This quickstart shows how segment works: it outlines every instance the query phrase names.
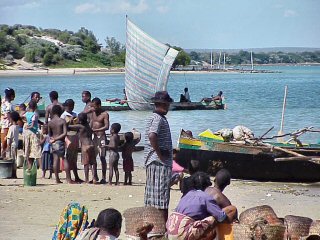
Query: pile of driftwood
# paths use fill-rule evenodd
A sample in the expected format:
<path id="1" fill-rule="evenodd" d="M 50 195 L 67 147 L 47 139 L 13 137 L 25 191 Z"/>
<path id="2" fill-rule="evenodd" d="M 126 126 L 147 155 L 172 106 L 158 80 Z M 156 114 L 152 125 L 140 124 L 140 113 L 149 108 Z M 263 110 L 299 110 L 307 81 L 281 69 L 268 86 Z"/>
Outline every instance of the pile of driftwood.
<path id="1" fill-rule="evenodd" d="M 267 205 L 262 205 L 264 206 L 259 206 L 248 209 L 241 213 L 239 217 L 239 223 L 235 223 L 232 227 L 233 231 L 233 240 L 238 240 L 299 240 L 303 239 L 310 240 L 320 239 L 320 220 L 313 221 L 312 219 L 305 217 L 298 216 L 288 215 L 283 218 L 278 218 L 274 211 L 271 207 Z"/>

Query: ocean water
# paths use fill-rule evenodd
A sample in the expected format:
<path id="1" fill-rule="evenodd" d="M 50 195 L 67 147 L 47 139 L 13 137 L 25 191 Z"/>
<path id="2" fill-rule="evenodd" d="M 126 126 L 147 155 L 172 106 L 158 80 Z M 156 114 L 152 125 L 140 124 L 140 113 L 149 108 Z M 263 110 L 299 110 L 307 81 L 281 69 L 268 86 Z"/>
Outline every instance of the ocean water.
<path id="1" fill-rule="evenodd" d="M 267 136 L 275 136 L 279 132 L 285 85 L 289 86 L 288 91 L 284 125 L 284 132 L 287 133 L 310 125 L 320 130 L 320 66 L 261 66 L 260 69 L 280 71 L 280 73 L 199 73 L 184 74 L 180 73 L 172 73 L 169 78 L 168 89 L 171 96 L 177 101 L 184 88 L 188 87 L 192 101 L 198 101 L 203 97 L 208 97 L 223 90 L 227 105 L 227 110 L 197 111 L 172 111 L 167 115 L 171 129 L 173 141 L 175 146 L 181 128 L 191 130 L 195 135 L 209 128 L 214 131 L 223 128 L 232 128 L 238 125 L 244 125 L 251 129 L 259 137 L 274 125 L 274 129 Z M 116 97 L 121 98 L 124 85 L 124 74 L 115 74 L 113 75 L 83 75 L 49 76 L 0 77 L 1 93 L 7 87 L 15 88 L 16 94 L 15 103 L 22 103 L 32 91 L 38 91 L 48 104 L 49 102 L 49 91 L 56 90 L 59 94 L 59 100 L 62 102 L 70 97 L 76 102 L 75 111 L 80 113 L 85 105 L 81 101 L 81 94 L 83 90 L 89 90 L 93 97 L 98 97 L 102 100 Z M 126 112 L 110 112 L 110 123 L 119 122 L 122 126 L 122 132 L 135 128 L 144 134 L 145 120 L 152 112 L 124 111 Z M 302 140 L 306 142 L 318 142 L 320 138 L 320 133 L 311 133 L 301 136 Z"/>

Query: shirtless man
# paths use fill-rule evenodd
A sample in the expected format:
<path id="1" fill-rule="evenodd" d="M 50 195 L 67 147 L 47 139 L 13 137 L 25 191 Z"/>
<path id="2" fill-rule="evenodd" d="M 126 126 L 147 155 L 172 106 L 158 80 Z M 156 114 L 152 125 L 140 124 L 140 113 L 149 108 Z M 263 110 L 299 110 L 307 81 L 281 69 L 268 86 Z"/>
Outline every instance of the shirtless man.
<path id="1" fill-rule="evenodd" d="M 65 150 L 65 141 L 64 141 L 67 134 L 67 125 L 65 120 L 60 118 L 63 112 L 62 113 L 62 108 L 58 105 L 54 105 L 51 110 L 52 118 L 48 125 L 49 130 L 50 142 L 52 144 L 52 148 L 53 160 L 54 161 L 53 166 L 56 182 L 57 183 L 62 183 L 60 180 L 59 175 L 59 171 L 60 163 L 61 159 L 63 161 Z M 65 166 L 67 182 L 70 183 L 74 183 L 71 180 L 69 165 L 67 161 L 65 161 Z"/>
<path id="2" fill-rule="evenodd" d="M 230 183 L 231 176 L 228 170 L 224 169 L 220 169 L 216 174 L 213 187 L 209 187 L 204 191 L 206 192 L 211 196 L 212 196 L 217 203 L 220 207 L 221 208 L 227 207 L 227 206 L 231 205 L 231 203 L 229 199 L 222 193 L 226 186 L 228 186 Z"/>
<path id="3" fill-rule="evenodd" d="M 63 105 L 58 101 L 58 92 L 54 91 L 51 91 L 49 95 L 50 99 L 52 103 L 51 104 L 47 106 L 45 114 L 45 123 L 48 123 L 49 122 L 49 118 L 53 117 L 52 116 L 51 111 L 52 111 L 52 107 L 56 105 L 60 106 L 63 113 L 64 109 Z"/>
<path id="4" fill-rule="evenodd" d="M 83 91 L 82 94 L 82 102 L 86 104 L 84 108 L 83 113 L 86 113 L 91 112 L 91 93 L 88 91 Z"/>
<path id="5" fill-rule="evenodd" d="M 106 145 L 106 136 L 105 131 L 109 129 L 109 114 L 105 111 L 102 110 L 101 105 L 101 100 L 98 98 L 94 98 L 92 101 L 92 106 L 94 110 L 91 117 L 91 122 L 90 122 L 94 135 L 93 141 L 94 141 L 95 148 L 95 152 L 96 156 L 99 154 L 101 162 L 102 170 L 102 178 L 100 182 L 101 184 L 105 184 L 106 182 L 106 171 L 107 167 L 106 160 L 106 150 L 104 146 Z"/>

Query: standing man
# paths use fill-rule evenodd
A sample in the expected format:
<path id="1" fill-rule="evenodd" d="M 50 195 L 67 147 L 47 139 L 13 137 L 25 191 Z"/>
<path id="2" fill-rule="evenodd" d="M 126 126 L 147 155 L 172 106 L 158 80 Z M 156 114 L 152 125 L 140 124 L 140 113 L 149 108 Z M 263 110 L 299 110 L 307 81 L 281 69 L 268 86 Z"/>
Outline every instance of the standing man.
<path id="1" fill-rule="evenodd" d="M 83 91 L 82 94 L 82 102 L 86 104 L 84 108 L 83 113 L 87 113 L 90 112 L 91 106 L 91 93 L 88 91 Z"/>
<path id="2" fill-rule="evenodd" d="M 50 99 L 51 103 L 51 104 L 47 106 L 45 114 L 45 123 L 48 123 L 49 122 L 49 118 L 51 118 L 51 114 L 52 108 L 54 105 L 59 105 L 61 108 L 62 112 L 64 112 L 64 108 L 62 104 L 58 101 L 58 92 L 56 91 L 51 91 L 49 94 Z"/>
<path id="3" fill-rule="evenodd" d="M 165 116 L 169 110 L 170 104 L 173 100 L 166 91 L 160 91 L 155 93 L 155 95 L 152 99 L 155 105 L 155 110 L 152 116 L 148 119 L 146 128 L 145 141 L 145 151 L 146 179 L 145 196 L 144 201 L 146 206 L 152 206 L 163 211 L 164 218 L 166 223 L 168 216 L 168 209 L 170 198 L 170 184 L 172 168 L 173 149 L 170 128 L 168 122 Z"/>
<path id="4" fill-rule="evenodd" d="M 92 106 L 94 110 L 92 113 L 91 118 L 91 125 L 94 135 L 93 140 L 95 148 L 95 157 L 99 154 L 101 162 L 102 174 L 102 178 L 100 182 L 101 184 L 105 184 L 106 182 L 106 171 L 107 167 L 106 158 L 106 147 L 105 149 L 106 141 L 106 136 L 105 131 L 109 129 L 109 114 L 101 108 L 101 101 L 99 98 L 96 98 L 92 99 Z"/>
<path id="5" fill-rule="evenodd" d="M 10 125 L 10 113 L 14 111 L 14 106 L 13 108 L 12 102 L 15 98 L 15 91 L 11 88 L 6 88 L 4 92 L 5 93 L 5 97 L 1 102 L 1 119 L 0 123 L 1 129 L 1 157 L 5 157 L 7 146 L 7 142 L 6 137 L 8 133 Z"/>

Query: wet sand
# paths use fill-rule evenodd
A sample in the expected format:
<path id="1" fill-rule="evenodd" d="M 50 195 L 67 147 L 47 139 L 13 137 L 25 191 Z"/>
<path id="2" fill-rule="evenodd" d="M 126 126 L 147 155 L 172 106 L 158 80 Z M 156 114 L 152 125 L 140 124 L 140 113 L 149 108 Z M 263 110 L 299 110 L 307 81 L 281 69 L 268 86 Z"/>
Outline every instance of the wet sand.
<path id="1" fill-rule="evenodd" d="M 1 239 L 26 239 L 24 240 L 35 239 L 39 240 L 46 239 L 51 239 L 61 211 L 71 201 L 76 201 L 88 207 L 89 215 L 89 220 L 96 218 L 99 212 L 104 209 L 110 207 L 117 208 L 122 214 L 126 208 L 143 206 L 145 171 L 143 168 L 135 168 L 133 175 L 134 186 L 126 186 L 122 185 L 123 179 L 123 172 L 120 168 L 120 186 L 98 185 L 90 185 L 80 184 L 74 185 L 62 184 L 56 185 L 52 179 L 39 179 L 42 171 L 38 171 L 37 187 L 23 187 L 22 169 L 17 170 L 19 179 L 15 180 L 9 179 L 0 179 L 0 210 L 1 216 L 0 225 Z M 308 184 L 278 183 L 269 182 L 265 183 L 252 181 L 232 180 L 231 185 L 226 188 L 225 193 L 237 207 L 240 213 L 248 208 L 260 205 L 270 205 L 275 211 L 279 218 L 287 215 L 297 215 L 309 217 L 315 219 L 320 219 L 320 183 Z M 170 212 L 176 207 L 181 196 L 177 186 L 173 186 L 171 193 Z M 120 239 L 125 239 L 125 226 L 123 225 Z M 83 172 L 81 169 L 79 172 L 83 178 Z M 61 174 L 63 182 L 64 174 Z"/>

